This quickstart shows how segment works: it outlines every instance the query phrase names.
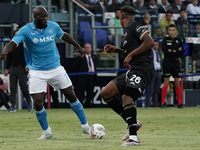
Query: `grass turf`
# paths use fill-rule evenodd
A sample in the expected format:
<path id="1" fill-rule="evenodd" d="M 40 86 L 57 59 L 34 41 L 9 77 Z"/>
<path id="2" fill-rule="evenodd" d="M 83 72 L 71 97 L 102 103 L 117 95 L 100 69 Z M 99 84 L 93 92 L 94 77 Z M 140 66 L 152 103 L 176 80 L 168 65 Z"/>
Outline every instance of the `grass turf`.
<path id="1" fill-rule="evenodd" d="M 120 140 L 124 135 L 126 131 L 126 125 L 124 121 L 109 108 L 84 109 L 89 123 L 89 124 L 100 123 L 106 128 L 106 136 L 102 139 L 90 139 L 89 135 L 83 134 L 81 130 L 80 123 L 75 114 L 71 109 L 55 109 L 47 110 L 49 124 L 52 130 L 53 136 L 51 140 L 35 140 L 43 134 L 43 132 L 36 119 L 34 111 L 30 112 L 26 110 L 19 110 L 15 113 L 9 113 L 6 111 L 0 111 L 0 150 L 26 150 L 24 149 L 33 150 L 95 150 L 93 149 L 102 150 L 121 150 L 125 149 L 144 150 L 200 150 L 199 140 L 200 142 L 200 122 L 199 107 L 187 107 L 183 109 L 179 109 L 175 107 L 165 109 L 157 108 L 137 108 L 138 112 L 137 119 L 141 121 L 143 125 L 138 134 L 141 144 L 140 146 L 130 147 L 119 147 L 124 142 Z"/>

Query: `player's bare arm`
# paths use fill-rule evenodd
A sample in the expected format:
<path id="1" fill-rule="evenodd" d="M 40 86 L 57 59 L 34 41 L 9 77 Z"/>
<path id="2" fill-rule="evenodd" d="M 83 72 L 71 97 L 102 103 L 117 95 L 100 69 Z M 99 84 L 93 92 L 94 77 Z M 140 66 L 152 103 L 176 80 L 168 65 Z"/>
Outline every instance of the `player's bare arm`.
<path id="1" fill-rule="evenodd" d="M 9 43 L 4 46 L 3 51 L 1 55 L 1 60 L 6 60 L 7 56 L 8 53 L 12 51 L 12 49 L 16 47 L 17 45 L 14 41 L 10 41 Z"/>
<path id="2" fill-rule="evenodd" d="M 78 49 L 78 53 L 79 52 L 81 56 L 84 56 L 84 52 L 82 47 L 67 33 L 65 31 L 63 37 L 62 35 L 62 40 L 64 40 L 64 41 L 73 45 Z"/>
<path id="3" fill-rule="evenodd" d="M 117 53 L 123 56 L 125 56 L 125 52 L 121 49 L 117 48 L 114 46 L 110 44 L 107 44 L 104 48 L 104 52 L 108 52 Z"/>
<path id="4" fill-rule="evenodd" d="M 152 39 L 149 35 L 148 33 L 145 33 L 141 39 L 143 40 L 143 43 L 136 49 L 127 55 L 127 56 L 124 61 L 124 65 L 125 67 L 129 67 L 129 68 L 131 67 L 129 63 L 133 56 L 138 55 L 144 52 L 154 46 L 154 43 Z"/>

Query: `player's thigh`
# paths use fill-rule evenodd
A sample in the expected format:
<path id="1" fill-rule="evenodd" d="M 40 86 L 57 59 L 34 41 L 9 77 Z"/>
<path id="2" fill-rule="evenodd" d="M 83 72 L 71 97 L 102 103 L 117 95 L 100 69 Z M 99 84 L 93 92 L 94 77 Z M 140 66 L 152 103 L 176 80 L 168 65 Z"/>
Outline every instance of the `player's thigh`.
<path id="1" fill-rule="evenodd" d="M 163 77 L 166 78 L 170 77 L 171 75 L 172 70 L 171 69 L 171 64 L 165 60 L 163 62 Z"/>
<path id="2" fill-rule="evenodd" d="M 180 78 L 181 76 L 180 67 L 180 63 L 178 61 L 174 63 L 173 67 L 172 76 L 175 78 Z"/>
<path id="3" fill-rule="evenodd" d="M 77 98 L 73 90 L 72 86 L 69 86 L 69 87 L 62 89 L 61 90 L 61 91 L 65 96 L 68 100 L 70 103 L 71 101 L 71 103 L 76 101 L 77 99 Z"/>
<path id="4" fill-rule="evenodd" d="M 126 95 L 130 97 L 135 101 L 140 97 L 142 96 L 144 90 L 148 84 L 152 79 L 153 78 L 154 70 L 133 70 L 135 71 L 130 71 L 126 76 L 126 80 L 127 80 L 123 93 L 123 95 Z"/>
<path id="5" fill-rule="evenodd" d="M 111 98 L 119 93 L 119 91 L 117 85 L 114 83 L 116 82 L 110 81 L 102 90 L 100 94 L 103 99 L 106 100 Z"/>
<path id="6" fill-rule="evenodd" d="M 46 93 L 47 89 L 47 84 L 46 80 L 33 76 L 32 75 L 29 79 L 29 82 L 30 94 L 42 93 Z"/>
<path id="7" fill-rule="evenodd" d="M 65 89 L 73 85 L 72 84 L 72 83 L 64 68 L 62 67 L 61 66 L 56 75 L 56 76 L 53 77 L 47 80 L 47 81 L 54 89 L 55 90 Z"/>

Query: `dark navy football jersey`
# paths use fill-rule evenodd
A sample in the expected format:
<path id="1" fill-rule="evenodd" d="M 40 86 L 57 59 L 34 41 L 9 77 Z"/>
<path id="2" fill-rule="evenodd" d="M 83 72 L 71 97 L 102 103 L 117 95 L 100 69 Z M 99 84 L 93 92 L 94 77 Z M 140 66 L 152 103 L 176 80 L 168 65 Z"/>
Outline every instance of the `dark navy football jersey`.
<path id="1" fill-rule="evenodd" d="M 145 33 L 149 33 L 147 26 L 142 25 L 139 23 L 135 21 L 131 21 L 125 29 L 125 36 L 123 44 L 123 50 L 125 51 L 126 55 L 126 56 L 130 53 L 136 49 L 143 43 L 142 38 Z M 134 56 L 133 57 L 129 63 L 132 67 L 137 68 L 135 67 L 148 68 L 150 69 L 153 68 L 153 61 L 151 53 L 151 49 L 148 50 L 138 55 Z"/>

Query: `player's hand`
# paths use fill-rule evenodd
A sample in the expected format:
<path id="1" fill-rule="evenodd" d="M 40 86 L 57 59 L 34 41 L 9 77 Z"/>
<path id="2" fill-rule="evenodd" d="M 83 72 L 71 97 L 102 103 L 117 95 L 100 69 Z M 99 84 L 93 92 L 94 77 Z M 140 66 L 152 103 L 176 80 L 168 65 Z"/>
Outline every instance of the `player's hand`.
<path id="1" fill-rule="evenodd" d="M 116 51 L 116 47 L 110 44 L 107 44 L 104 48 L 103 52 L 111 52 L 115 53 Z"/>
<path id="2" fill-rule="evenodd" d="M 171 49 L 168 49 L 168 52 L 171 52 Z"/>
<path id="3" fill-rule="evenodd" d="M 130 55 L 126 55 L 128 56 L 126 57 L 123 64 L 125 68 L 126 67 L 131 68 L 131 65 L 128 63 L 131 61 L 132 57 Z"/>
<path id="4" fill-rule="evenodd" d="M 182 49 L 182 47 L 178 47 L 180 48 L 177 50 L 181 51 Z"/>
<path id="5" fill-rule="evenodd" d="M 7 56 L 7 52 L 3 52 L 1 55 L 1 57 L 0 57 L 2 61 L 6 60 Z"/>
<path id="6" fill-rule="evenodd" d="M 85 54 L 83 48 L 79 48 L 78 50 L 78 54 L 79 53 L 81 57 L 84 57 Z"/>
<path id="7" fill-rule="evenodd" d="M 4 76 L 7 76 L 9 71 L 7 68 L 4 73 Z"/>

